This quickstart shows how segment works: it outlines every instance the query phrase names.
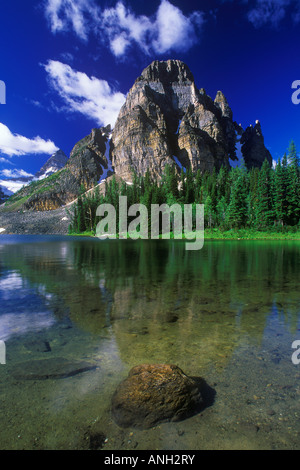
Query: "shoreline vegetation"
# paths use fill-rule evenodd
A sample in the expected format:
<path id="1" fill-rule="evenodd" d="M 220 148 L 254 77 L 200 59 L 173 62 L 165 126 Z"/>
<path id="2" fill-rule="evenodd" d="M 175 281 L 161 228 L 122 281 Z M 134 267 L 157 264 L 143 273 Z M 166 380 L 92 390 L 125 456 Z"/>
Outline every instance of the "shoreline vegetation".
<path id="1" fill-rule="evenodd" d="M 244 229 L 223 231 L 217 228 L 215 229 L 205 229 L 204 234 L 204 240 L 272 240 L 300 240 L 300 230 L 294 231 L 261 231 L 253 229 Z M 88 237 L 97 238 L 95 232 L 91 231 L 87 231 L 82 233 L 69 233 L 68 236 L 83 237 Z M 187 240 L 184 234 L 182 234 L 182 241 Z M 173 233 L 170 233 L 170 240 L 174 239 Z M 131 238 L 129 232 L 127 235 L 127 239 Z M 118 233 L 115 238 L 118 239 Z M 162 236 L 160 235 L 159 239 L 162 239 Z M 190 239 L 187 241 L 191 241 Z"/>
<path id="2" fill-rule="evenodd" d="M 181 168 L 180 174 L 174 166 L 166 165 L 159 181 L 153 179 L 148 169 L 144 177 L 133 172 L 131 184 L 117 182 L 114 176 L 109 182 L 105 180 L 105 192 L 101 195 L 97 186 L 93 192 L 86 194 L 84 186 L 80 191 L 77 204 L 73 206 L 69 214 L 71 221 L 68 234 L 95 234 L 102 213 L 97 212 L 99 206 L 104 205 L 104 212 L 109 213 L 112 206 L 113 217 L 108 216 L 101 220 L 100 233 L 119 233 L 119 228 L 123 226 L 124 208 L 120 198 L 126 196 L 126 208 L 133 206 L 140 212 L 139 205 L 143 206 L 143 216 L 133 220 L 132 216 L 127 218 L 130 223 L 126 228 L 147 233 L 147 228 L 144 221 L 147 213 L 148 221 L 148 237 L 150 238 L 152 223 L 156 226 L 157 216 L 152 207 L 161 207 L 159 226 L 162 218 L 168 215 L 170 224 L 168 230 L 162 230 L 166 234 L 179 227 L 180 237 L 169 237 L 193 240 L 188 235 L 184 236 L 183 224 L 178 220 L 177 207 L 184 213 L 186 206 L 190 206 L 190 226 L 193 231 L 203 229 L 198 224 L 198 205 L 204 205 L 204 219 L 205 239 L 224 240 L 231 239 L 292 239 L 300 240 L 300 159 L 295 145 L 292 140 L 287 153 L 277 163 L 273 169 L 266 159 L 261 167 L 248 169 L 243 161 L 240 166 L 233 168 L 221 168 L 217 171 L 215 167 L 212 172 L 207 171 L 202 174 L 199 169 L 196 173 L 189 169 Z"/>

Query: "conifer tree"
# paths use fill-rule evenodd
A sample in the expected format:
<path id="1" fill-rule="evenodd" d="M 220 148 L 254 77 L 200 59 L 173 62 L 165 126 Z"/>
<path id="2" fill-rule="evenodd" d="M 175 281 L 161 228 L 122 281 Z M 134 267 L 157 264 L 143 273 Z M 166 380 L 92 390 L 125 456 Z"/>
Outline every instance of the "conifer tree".
<path id="1" fill-rule="evenodd" d="M 84 212 L 84 207 L 83 203 L 82 196 L 80 196 L 78 197 L 77 208 L 77 222 L 76 224 L 77 228 L 77 232 L 80 233 L 84 232 L 86 229 L 85 219 Z"/>
<path id="2" fill-rule="evenodd" d="M 284 173 L 285 169 L 283 167 L 281 163 L 281 159 L 279 159 L 276 166 L 274 180 L 275 180 L 274 191 L 274 200 L 275 218 L 277 223 L 281 226 L 285 225 L 286 219 L 286 208 L 287 204 L 286 197 L 286 185 L 284 179 Z"/>
<path id="3" fill-rule="evenodd" d="M 298 155 L 296 146 L 294 141 L 292 140 L 290 143 L 288 150 L 288 162 L 291 167 L 293 167 L 299 171 L 300 164 L 299 155 Z"/>
<path id="4" fill-rule="evenodd" d="M 256 223 L 257 227 L 261 228 L 265 228 L 270 227 L 274 220 L 274 213 L 273 188 L 273 171 L 270 166 L 266 158 L 260 170 L 258 182 L 256 207 L 255 209 Z"/>
<path id="5" fill-rule="evenodd" d="M 195 200 L 195 194 L 194 181 L 192 172 L 190 168 L 188 168 L 186 172 L 186 181 L 185 190 L 184 203 L 187 204 L 192 204 Z"/>
<path id="6" fill-rule="evenodd" d="M 296 146 L 294 141 L 292 140 L 289 146 L 288 153 L 288 166 L 289 200 L 290 211 L 289 222 L 290 225 L 295 225 L 299 222 L 300 214 L 300 162 L 299 157 Z"/>
<path id="7" fill-rule="evenodd" d="M 227 218 L 228 223 L 231 228 L 238 228 L 245 227 L 247 222 L 248 214 L 248 175 L 246 171 L 242 168 L 236 167 L 232 172 L 232 186 L 230 198 L 230 202 L 228 207 Z"/>

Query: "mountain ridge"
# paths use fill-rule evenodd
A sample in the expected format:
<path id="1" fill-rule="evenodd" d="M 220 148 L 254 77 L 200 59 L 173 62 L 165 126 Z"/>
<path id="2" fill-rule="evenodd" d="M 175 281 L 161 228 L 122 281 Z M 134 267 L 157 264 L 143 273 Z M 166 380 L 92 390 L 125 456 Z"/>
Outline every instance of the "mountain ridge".
<path id="1" fill-rule="evenodd" d="M 218 170 L 223 166 L 228 168 L 243 157 L 247 168 L 260 167 L 265 159 L 272 165 L 271 153 L 265 148 L 263 135 L 259 121 L 245 130 L 233 120 L 233 112 L 223 92 L 218 91 L 214 100 L 207 95 L 204 88 L 198 89 L 195 84 L 194 77 L 188 66 L 179 60 L 154 61 L 144 69 L 129 91 L 125 102 L 120 111 L 113 131 L 110 126 L 92 129 L 91 133 L 75 144 L 63 167 L 44 179 L 33 182 L 24 187 L 13 196 L 8 204 L 14 202 L 14 209 L 45 211 L 57 209 L 75 200 L 80 191 L 89 191 L 113 173 L 122 180 L 131 182 L 133 172 L 143 175 L 148 171 L 153 178 L 160 180 L 166 165 L 175 165 L 178 173 L 184 168 L 202 172 Z M 44 174 L 51 168 L 51 162 L 43 168 Z"/>

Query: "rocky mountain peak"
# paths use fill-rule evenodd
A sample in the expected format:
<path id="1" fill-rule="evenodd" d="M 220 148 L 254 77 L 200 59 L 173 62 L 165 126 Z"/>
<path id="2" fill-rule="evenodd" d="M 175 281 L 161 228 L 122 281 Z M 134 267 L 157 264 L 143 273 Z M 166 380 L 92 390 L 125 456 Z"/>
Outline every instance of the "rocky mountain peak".
<path id="1" fill-rule="evenodd" d="M 41 179 L 51 175 L 56 172 L 63 168 L 66 164 L 68 160 L 68 158 L 65 153 L 61 150 L 58 150 L 52 155 L 42 167 L 35 175 L 34 178 L 37 179 Z"/>
<path id="2" fill-rule="evenodd" d="M 254 126 L 251 125 L 247 127 L 241 137 L 242 151 L 247 168 L 258 167 L 259 169 L 266 158 L 269 163 L 271 167 L 272 164 L 272 157 L 270 153 L 265 146 L 264 139 L 260 122 L 257 120 Z"/>
<path id="3" fill-rule="evenodd" d="M 224 117 L 227 117 L 232 120 L 233 118 L 233 113 L 231 109 L 225 96 L 222 91 L 218 91 L 216 97 L 214 101 L 215 105 L 220 108 Z"/>
<path id="4" fill-rule="evenodd" d="M 143 71 L 128 93 L 124 104 L 121 109 L 113 131 L 110 126 L 92 129 L 90 134 L 79 141 L 74 147 L 66 164 L 53 175 L 21 190 L 20 196 L 26 198 L 25 209 L 51 210 L 75 200 L 83 185 L 87 191 L 100 183 L 114 172 L 117 178 L 130 182 L 134 173 L 144 176 L 148 169 L 151 176 L 159 180 L 163 173 L 166 165 L 174 165 L 179 174 L 182 168 L 203 172 L 230 166 L 229 160 L 240 162 L 243 158 L 248 168 L 261 166 L 266 157 L 271 166 L 272 158 L 264 143 L 264 139 L 259 121 L 245 130 L 233 120 L 233 113 L 223 92 L 218 90 L 214 101 L 204 90 L 196 87 L 193 76 L 187 65 L 178 60 L 153 61 L 144 71 Z M 65 163 L 65 155 L 58 152 L 55 158 Z"/>
<path id="5" fill-rule="evenodd" d="M 190 70 L 186 64 L 179 60 L 175 60 L 159 61 L 155 60 L 142 72 L 141 76 L 136 81 L 145 80 L 151 82 L 153 81 L 160 82 L 164 85 L 175 83 L 188 83 L 190 84 L 194 82 L 194 78 Z"/>
<path id="6" fill-rule="evenodd" d="M 181 167 L 190 168 L 195 172 L 199 169 L 212 171 L 214 167 L 229 166 L 229 156 L 234 159 L 236 134 L 232 118 L 232 112 L 223 93 L 219 92 L 215 102 L 205 93 L 204 89 L 198 90 L 194 82 L 194 78 L 188 66 L 179 60 L 170 60 L 166 61 L 155 61 L 146 68 L 135 82 L 128 94 L 126 101 L 119 114 L 112 136 L 112 161 L 116 174 L 125 179 L 131 181 L 133 169 L 139 174 L 144 174 L 148 169 L 153 176 L 159 178 L 167 164 L 172 165 L 176 164 L 179 171 Z"/>

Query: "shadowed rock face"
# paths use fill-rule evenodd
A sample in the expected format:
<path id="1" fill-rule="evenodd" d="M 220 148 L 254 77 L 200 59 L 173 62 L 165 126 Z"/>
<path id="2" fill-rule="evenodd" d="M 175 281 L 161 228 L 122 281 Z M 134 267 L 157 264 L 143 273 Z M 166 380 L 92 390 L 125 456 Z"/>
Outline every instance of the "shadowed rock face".
<path id="1" fill-rule="evenodd" d="M 174 365 L 162 364 L 145 364 L 134 367 L 130 372 L 128 376 L 118 387 L 112 399 L 112 414 L 116 422 L 122 427 L 135 427 L 141 429 L 146 429 L 164 421 L 177 421 L 185 418 L 195 413 L 203 403 L 203 399 L 199 387 L 199 383 L 193 378 L 186 376 L 180 368 Z"/>
<path id="2" fill-rule="evenodd" d="M 155 61 L 144 70 L 129 92 L 125 103 L 120 112 L 112 136 L 112 160 L 116 174 L 127 180 L 131 180 L 133 168 L 138 174 L 144 174 L 148 168 L 155 177 L 160 177 L 166 164 L 174 164 L 174 155 L 184 167 L 191 167 L 193 171 L 200 169 L 204 171 L 229 165 L 228 157 L 235 158 L 235 141 L 236 137 L 234 124 L 232 120 L 232 112 L 224 95 L 219 91 L 214 102 L 203 90 L 199 91 L 196 87 L 192 73 L 183 62 L 176 60 L 171 60 L 164 62 Z"/>
<path id="3" fill-rule="evenodd" d="M 264 144 L 264 139 L 259 121 L 257 121 L 254 127 L 250 126 L 245 130 L 242 136 L 241 141 L 242 147 L 242 151 L 247 168 L 258 167 L 259 169 L 266 158 L 269 163 L 271 167 L 272 163 L 272 157 L 270 153 L 266 148 Z"/>

